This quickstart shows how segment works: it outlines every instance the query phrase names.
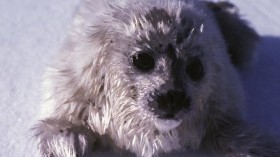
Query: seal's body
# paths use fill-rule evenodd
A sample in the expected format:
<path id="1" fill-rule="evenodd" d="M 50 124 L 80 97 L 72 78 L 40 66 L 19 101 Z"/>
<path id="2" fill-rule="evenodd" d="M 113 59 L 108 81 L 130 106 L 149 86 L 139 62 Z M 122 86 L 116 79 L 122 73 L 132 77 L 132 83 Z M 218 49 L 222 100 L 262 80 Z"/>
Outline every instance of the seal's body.
<path id="1" fill-rule="evenodd" d="M 173 151 L 202 152 L 215 155 L 240 157 L 247 156 L 276 156 L 279 151 L 276 146 L 266 142 L 261 135 L 243 122 L 241 110 L 243 103 L 243 94 L 237 74 L 236 68 L 245 64 L 253 57 L 253 49 L 258 37 L 256 33 L 239 18 L 236 9 L 232 4 L 225 2 L 217 3 L 187 0 L 116 0 L 111 2 L 88 0 L 84 0 L 75 18 L 69 34 L 61 51 L 59 58 L 46 73 L 44 84 L 44 105 L 42 115 L 43 119 L 35 128 L 40 151 L 44 156 L 55 157 L 89 157 L 94 156 L 96 150 L 102 147 L 110 146 L 131 152 L 138 156 L 149 157 Z"/>

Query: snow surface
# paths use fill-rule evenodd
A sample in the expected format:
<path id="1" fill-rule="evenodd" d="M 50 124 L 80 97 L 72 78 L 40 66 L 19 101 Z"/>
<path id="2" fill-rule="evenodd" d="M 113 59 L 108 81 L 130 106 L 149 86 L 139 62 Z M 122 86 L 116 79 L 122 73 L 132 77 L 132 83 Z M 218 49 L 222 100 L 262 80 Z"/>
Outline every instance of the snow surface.
<path id="1" fill-rule="evenodd" d="M 41 0 L 0 0 L 0 96 L 0 131 L 2 135 L 0 138 L 0 157 L 31 157 L 36 156 L 30 142 L 30 129 L 36 121 L 36 114 L 39 110 L 40 96 L 40 87 L 41 77 L 46 67 L 50 62 L 61 43 L 71 20 L 72 15 L 79 0 L 49 0 L 45 1 Z M 262 37 L 262 39 L 258 46 L 259 60 L 255 66 L 243 72 L 241 77 L 244 84 L 247 96 L 248 105 L 247 110 L 249 120 L 253 123 L 268 130 L 278 136 L 280 136 L 280 63 L 280 12 L 279 8 L 280 4 L 280 0 L 230 0 L 239 7 L 243 17 L 249 21 Z"/>

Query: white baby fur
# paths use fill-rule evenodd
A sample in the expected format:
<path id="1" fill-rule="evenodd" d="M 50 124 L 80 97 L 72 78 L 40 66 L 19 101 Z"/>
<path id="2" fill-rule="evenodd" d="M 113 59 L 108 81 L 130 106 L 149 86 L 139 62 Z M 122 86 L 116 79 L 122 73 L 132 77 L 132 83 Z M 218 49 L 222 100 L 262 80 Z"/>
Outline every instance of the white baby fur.
<path id="1" fill-rule="evenodd" d="M 40 151 L 44 155 L 64 157 L 85 156 L 95 154 L 90 150 L 98 135 L 108 135 L 119 149 L 126 149 L 134 153 L 138 156 L 150 157 L 159 153 L 186 149 L 195 150 L 199 148 L 207 126 L 206 120 L 213 111 L 219 119 L 220 114 L 227 114 L 240 113 L 239 109 L 242 104 L 242 92 L 236 71 L 231 64 L 219 30 L 213 19 L 212 14 L 203 5 L 191 0 L 182 1 L 178 0 L 117 0 L 110 2 L 90 0 L 84 0 L 75 16 L 73 24 L 56 61 L 46 72 L 43 88 L 44 96 L 42 111 L 42 121 L 34 128 Z M 141 75 L 135 71 L 131 63 L 131 55 L 141 49 L 136 41 L 142 36 L 151 41 L 149 33 L 156 31 L 143 15 L 149 12 L 153 7 L 162 8 L 170 15 L 174 15 L 175 21 L 179 24 L 181 20 L 180 16 L 181 10 L 187 10 L 189 14 L 198 23 L 197 29 L 201 31 L 198 36 L 189 36 L 204 49 L 201 53 L 191 50 L 187 53 L 200 54 L 206 73 L 202 81 L 198 84 L 189 83 L 186 89 L 192 98 L 191 108 L 178 127 L 172 124 L 174 128 L 168 128 L 169 122 L 159 122 L 156 115 L 152 113 L 147 105 L 151 97 L 147 96 L 161 86 L 169 83 L 172 78 L 169 65 L 164 57 L 158 59 L 158 66 L 162 66 L 164 71 L 161 75 Z M 161 38 L 162 43 L 174 42 L 172 36 L 176 35 L 176 30 L 172 33 L 169 26 L 158 22 L 158 28 L 166 35 Z M 175 50 L 179 52 L 184 50 L 183 46 L 178 46 Z M 155 122 L 163 128 L 159 132 Z M 185 39 L 182 45 L 187 44 L 189 39 Z M 210 100 L 216 102 L 209 105 Z M 162 90 L 168 90 L 168 85 Z M 142 29 L 138 28 L 141 24 Z"/>

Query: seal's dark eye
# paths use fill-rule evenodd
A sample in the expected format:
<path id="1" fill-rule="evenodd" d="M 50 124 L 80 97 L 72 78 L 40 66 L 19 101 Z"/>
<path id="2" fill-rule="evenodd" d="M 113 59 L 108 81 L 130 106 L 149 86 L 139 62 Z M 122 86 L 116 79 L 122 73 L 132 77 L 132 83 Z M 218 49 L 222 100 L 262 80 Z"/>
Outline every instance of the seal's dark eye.
<path id="1" fill-rule="evenodd" d="M 195 81 L 198 81 L 202 79 L 204 75 L 204 71 L 203 66 L 200 59 L 196 58 L 195 59 L 191 61 L 191 63 L 187 65 L 186 70 L 186 72 L 190 78 L 191 79 Z"/>
<path id="2" fill-rule="evenodd" d="M 152 56 L 149 54 L 145 52 L 141 52 L 139 53 L 138 53 L 134 55 L 133 56 L 133 62 L 134 66 L 140 70 L 144 71 L 148 71 L 153 69 L 155 65 L 155 62 Z"/>

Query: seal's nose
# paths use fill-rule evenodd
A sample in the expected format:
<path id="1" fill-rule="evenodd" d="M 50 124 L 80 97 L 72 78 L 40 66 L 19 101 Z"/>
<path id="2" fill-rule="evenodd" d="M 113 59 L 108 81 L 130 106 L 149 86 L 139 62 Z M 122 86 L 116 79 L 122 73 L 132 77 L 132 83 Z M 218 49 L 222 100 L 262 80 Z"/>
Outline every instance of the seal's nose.
<path id="1" fill-rule="evenodd" d="M 181 110 L 184 109 L 188 109 L 188 108 L 190 104 L 190 100 L 187 96 L 186 98 L 185 92 L 173 90 L 169 90 L 166 94 L 160 95 L 157 100 L 159 109 L 162 111 L 160 115 L 159 114 L 159 118 L 170 119 L 174 118 L 177 113 Z"/>

